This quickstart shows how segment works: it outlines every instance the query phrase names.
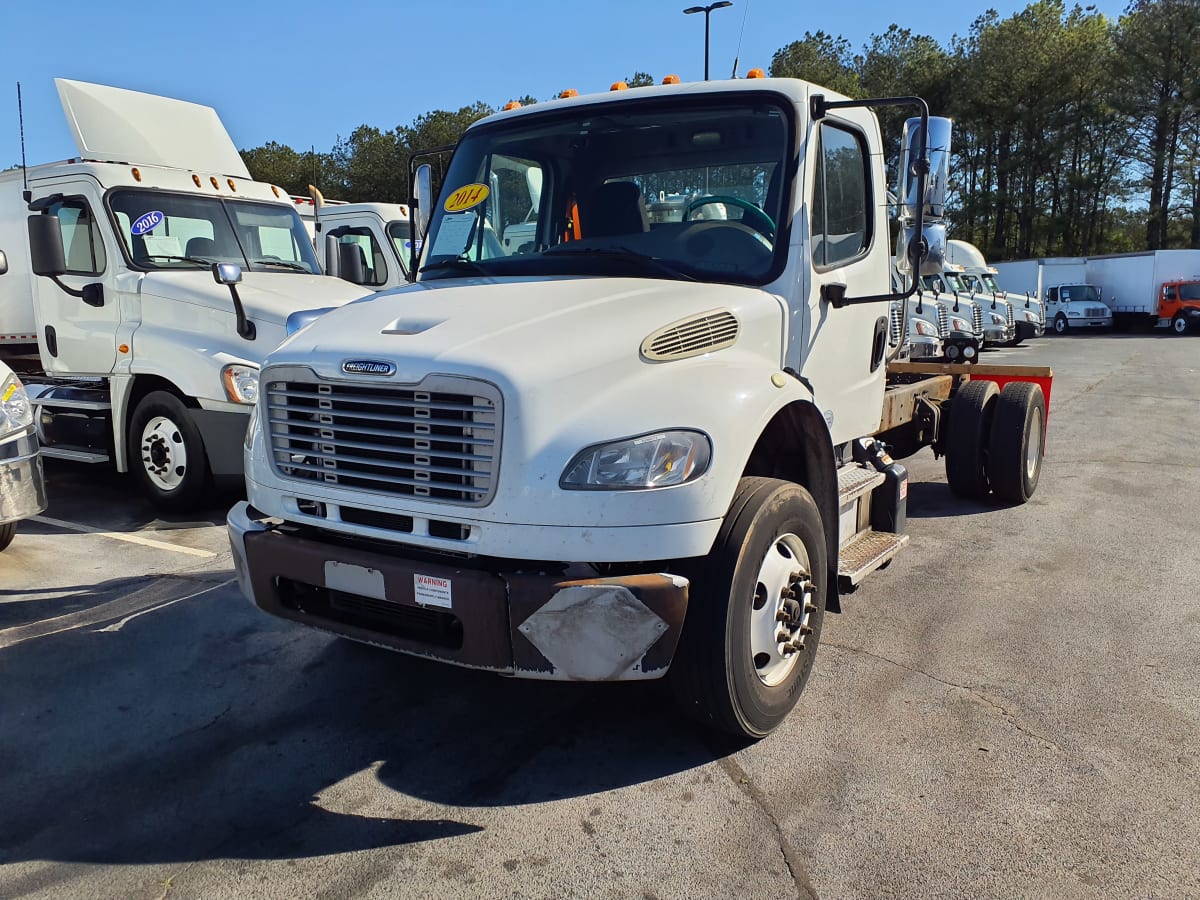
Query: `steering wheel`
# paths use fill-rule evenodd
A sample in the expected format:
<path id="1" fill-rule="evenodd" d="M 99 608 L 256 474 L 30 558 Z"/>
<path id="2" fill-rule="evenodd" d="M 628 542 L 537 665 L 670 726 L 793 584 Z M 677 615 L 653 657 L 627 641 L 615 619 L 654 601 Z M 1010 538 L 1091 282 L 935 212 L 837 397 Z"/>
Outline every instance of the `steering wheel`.
<path id="1" fill-rule="evenodd" d="M 734 205 L 744 211 L 743 221 L 749 219 L 746 223 L 762 233 L 773 237 L 776 230 L 774 222 L 764 211 L 754 204 L 740 198 L 724 195 L 709 195 L 694 200 L 687 207 L 683 216 L 683 221 L 688 222 L 693 211 L 706 204 L 721 203 Z"/>

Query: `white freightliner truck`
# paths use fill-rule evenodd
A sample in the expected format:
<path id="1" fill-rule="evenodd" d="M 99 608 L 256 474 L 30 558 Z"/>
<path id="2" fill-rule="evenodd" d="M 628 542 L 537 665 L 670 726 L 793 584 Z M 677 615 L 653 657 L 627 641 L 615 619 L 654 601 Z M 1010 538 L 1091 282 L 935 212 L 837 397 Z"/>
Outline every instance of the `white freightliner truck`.
<path id="1" fill-rule="evenodd" d="M 6 549 L 12 542 L 18 522 L 44 510 L 46 506 L 46 495 L 32 412 L 23 384 L 8 365 L 0 359 L 0 551 Z M 7 256 L 0 250 L 0 276 L 7 272 Z"/>
<path id="2" fill-rule="evenodd" d="M 209 479 L 239 484 L 242 473 L 241 448 L 262 358 L 285 337 L 287 317 L 295 310 L 333 308 L 364 295 L 363 289 L 323 275 L 291 200 L 275 186 L 254 182 L 214 110 L 206 106 L 99 85 L 57 79 L 58 92 L 80 155 L 75 159 L 0 174 L 0 244 L 12 269 L 0 279 L 0 353 L 23 378 L 32 404 L 43 454 L 85 462 L 114 462 L 119 471 L 134 471 L 144 492 L 162 508 L 184 508 L 200 500 Z"/>
<path id="3" fill-rule="evenodd" d="M 373 291 L 381 291 L 409 283 L 410 229 L 408 206 L 401 204 L 377 202 L 347 202 L 292 196 L 293 201 L 310 234 L 321 270 Z"/>
<path id="4" fill-rule="evenodd" d="M 982 298 L 986 308 L 995 309 L 1002 303 L 1009 307 L 1006 317 L 1014 327 L 1014 332 L 1009 344 L 1015 347 L 1027 339 L 1041 337 L 1045 330 L 1045 318 L 1042 303 L 1029 292 L 1023 296 L 1002 290 L 996 279 L 998 271 L 987 263 L 981 251 L 971 243 L 951 238 L 947 243 L 947 261 L 963 266 L 961 278 L 974 293 Z M 991 303 L 987 302 L 990 295 Z"/>
<path id="5" fill-rule="evenodd" d="M 1073 330 L 1111 329 L 1113 322 L 1111 310 L 1103 301 L 1103 292 L 1100 287 L 1087 283 L 1087 261 L 1083 258 L 1040 258 L 1020 261 L 995 263 L 999 278 L 1009 289 L 1039 297 L 1043 301 L 1046 326 L 1059 335 L 1064 335 Z"/>
<path id="6" fill-rule="evenodd" d="M 849 101 L 799 79 L 758 79 L 663 86 L 549 102 L 492 116 L 471 126 L 457 145 L 436 208 L 431 204 L 428 166 L 417 169 L 414 214 L 421 232 L 432 214 L 416 284 L 329 313 L 292 335 L 264 363 L 255 417 L 245 439 L 248 500 L 230 510 L 228 526 L 240 587 L 264 611 L 336 634 L 439 660 L 520 677 L 575 680 L 649 679 L 667 676 L 683 709 L 715 727 L 755 738 L 771 732 L 794 705 L 811 670 L 825 611 L 905 545 L 906 472 L 896 460 L 930 444 L 946 454 L 948 481 L 957 493 L 1021 503 L 1033 493 L 1040 470 L 1050 370 L 889 362 L 890 253 L 881 136 L 871 101 Z M 942 200 L 949 150 L 949 121 L 908 128 L 904 147 L 934 147 L 930 189 L 920 148 L 902 165 L 906 256 L 927 270 L 940 270 Z M 486 216 L 506 214 L 485 202 L 493 170 L 537 166 L 542 179 L 533 240 L 520 252 L 496 255 Z M 700 185 L 727 217 L 650 224 L 642 198 Z"/>

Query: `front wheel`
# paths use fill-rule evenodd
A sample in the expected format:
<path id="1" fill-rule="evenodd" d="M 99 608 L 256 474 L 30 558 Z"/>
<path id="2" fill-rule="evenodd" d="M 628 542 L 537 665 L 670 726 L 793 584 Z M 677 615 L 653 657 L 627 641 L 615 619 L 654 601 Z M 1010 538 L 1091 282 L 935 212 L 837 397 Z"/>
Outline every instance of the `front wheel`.
<path id="1" fill-rule="evenodd" d="M 1172 330 L 1175 334 L 1180 335 L 1186 334 L 1188 327 L 1188 319 L 1182 315 L 1176 315 L 1173 319 L 1171 324 Z"/>
<path id="2" fill-rule="evenodd" d="M 1066 335 L 1069 330 L 1069 324 L 1066 317 L 1060 313 L 1054 320 L 1054 330 L 1057 335 Z"/>
<path id="3" fill-rule="evenodd" d="M 10 522 L 0 526 L 0 553 L 4 550 L 11 544 L 16 532 L 16 522 Z"/>
<path id="4" fill-rule="evenodd" d="M 775 478 L 742 478 L 710 554 L 687 571 L 691 578 L 688 613 L 679 647 L 668 677 L 684 711 L 702 722 L 741 737 L 760 739 L 775 729 L 796 704 L 811 672 L 822 626 L 828 583 L 827 553 L 821 515 L 806 488 Z"/>
<path id="5" fill-rule="evenodd" d="M 208 481 L 207 455 L 201 436 L 182 401 L 176 395 L 163 391 L 155 391 L 146 395 L 137 405 L 129 427 L 130 463 L 144 493 L 160 509 L 170 511 L 184 511 L 197 507 L 203 495 Z"/>

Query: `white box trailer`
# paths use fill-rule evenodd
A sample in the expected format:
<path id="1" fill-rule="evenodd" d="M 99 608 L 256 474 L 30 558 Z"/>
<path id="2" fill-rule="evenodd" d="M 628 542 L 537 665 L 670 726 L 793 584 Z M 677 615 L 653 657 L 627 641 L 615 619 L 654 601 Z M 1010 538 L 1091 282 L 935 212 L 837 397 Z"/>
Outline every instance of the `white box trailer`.
<path id="1" fill-rule="evenodd" d="M 1103 301 L 1104 291 L 1087 280 L 1088 260 L 1082 256 L 1061 258 L 1046 258 L 996 263 L 997 281 L 1005 291 L 1030 294 L 1037 297 L 1043 302 L 1046 327 L 1060 335 L 1079 330 L 1112 328 L 1112 313 Z"/>
<path id="2" fill-rule="evenodd" d="M 323 275 L 290 197 L 276 186 L 253 181 L 213 108 L 106 86 L 58 79 L 56 84 L 79 157 L 0 174 L 0 236 L 11 270 L 0 277 L 0 308 L 4 325 L 0 356 L 15 360 L 32 403 L 43 455 L 95 463 L 113 461 L 119 471 L 134 471 L 144 492 L 163 508 L 182 508 L 201 500 L 210 481 L 241 481 L 241 446 L 254 397 L 260 361 L 285 338 L 292 313 L 332 308 L 362 297 L 362 289 Z"/>
<path id="3" fill-rule="evenodd" d="M 1115 324 L 1122 326 L 1153 325 L 1170 326 L 1182 334 L 1193 320 L 1200 318 L 1200 300 L 1164 296 L 1164 287 L 1181 284 L 1200 282 L 1200 250 L 1176 249 L 1088 257 L 1086 265 L 1086 282 L 1100 288 L 1113 312 Z"/>

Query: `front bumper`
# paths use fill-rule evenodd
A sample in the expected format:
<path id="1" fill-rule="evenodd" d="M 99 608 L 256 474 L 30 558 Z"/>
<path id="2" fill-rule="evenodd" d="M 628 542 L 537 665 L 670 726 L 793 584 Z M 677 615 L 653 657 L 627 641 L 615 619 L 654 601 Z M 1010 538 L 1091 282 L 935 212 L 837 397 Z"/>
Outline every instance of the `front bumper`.
<path id="1" fill-rule="evenodd" d="M 1025 322 L 1016 322 L 1017 336 L 1024 340 L 1041 337 L 1045 334 L 1045 326 L 1039 323 Z"/>
<path id="2" fill-rule="evenodd" d="M 944 349 L 942 340 L 938 338 L 925 336 L 916 336 L 908 339 L 909 353 L 909 359 L 916 360 L 937 359 L 943 355 Z"/>
<path id="3" fill-rule="evenodd" d="M 399 546 L 386 551 L 378 546 L 338 542 L 267 518 L 243 501 L 229 512 L 227 527 L 239 586 L 248 599 L 268 613 L 355 640 L 458 665 L 534 679 L 606 681 L 660 678 L 669 668 L 682 628 L 688 600 L 688 579 L 656 573 L 606 578 L 571 578 L 564 574 L 469 567 Z"/>
<path id="4" fill-rule="evenodd" d="M 988 346 L 996 344 L 1004 344 L 1009 342 L 1014 338 L 1016 330 L 1014 325 L 1008 324 L 1002 326 L 998 325 L 990 326 L 985 326 L 985 335 L 984 346 Z"/>
<path id="5" fill-rule="evenodd" d="M 1080 317 L 1068 316 L 1067 321 L 1070 328 L 1111 328 L 1113 323 L 1111 317 Z"/>
<path id="6" fill-rule="evenodd" d="M 35 434 L 31 430 L 27 433 L 0 445 L 0 525 L 28 518 L 41 512 L 47 507 L 47 501 L 42 466 Z"/>

